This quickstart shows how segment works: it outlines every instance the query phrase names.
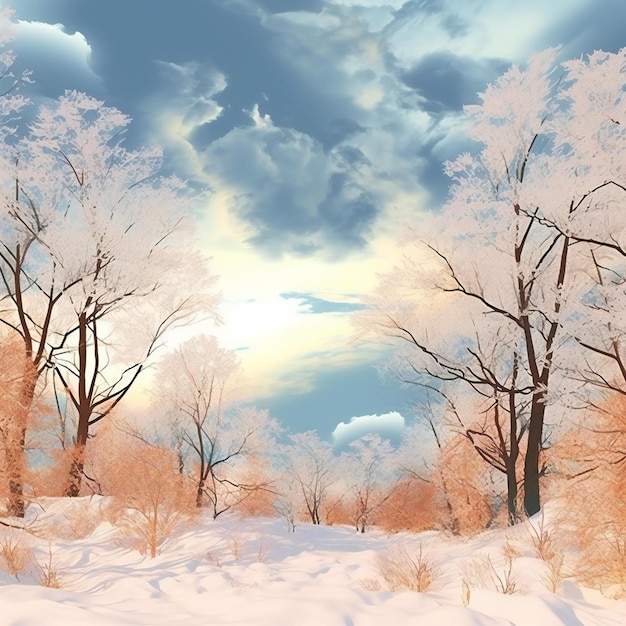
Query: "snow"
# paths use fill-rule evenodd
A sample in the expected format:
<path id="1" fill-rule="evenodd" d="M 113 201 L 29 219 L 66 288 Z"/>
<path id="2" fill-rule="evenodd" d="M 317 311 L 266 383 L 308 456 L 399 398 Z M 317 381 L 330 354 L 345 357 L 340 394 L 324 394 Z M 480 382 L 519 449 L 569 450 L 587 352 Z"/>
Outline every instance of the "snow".
<path id="1" fill-rule="evenodd" d="M 548 591 L 542 579 L 548 566 L 534 555 L 529 531 L 524 525 L 508 531 L 491 531 L 465 541 L 439 532 L 386 534 L 376 529 L 361 535 L 348 527 L 299 524 L 293 534 L 284 520 L 267 518 L 242 519 L 224 517 L 214 521 L 207 516 L 181 534 L 164 542 L 154 560 L 129 547 L 129 538 L 106 518 L 106 498 L 46 499 L 30 505 L 26 521 L 31 533 L 0 527 L 0 548 L 10 543 L 30 547 L 40 567 L 29 565 L 18 577 L 0 572 L 0 624 L 9 626 L 53 626 L 170 625 L 176 623 L 195 625 L 316 626 L 364 626 L 424 624 L 436 626 L 615 626 L 626 623 L 626 600 L 611 600 L 570 580 L 564 580 L 556 594 Z M 416 554 L 420 547 L 440 574 L 424 594 L 413 591 L 368 591 L 363 581 L 379 578 L 377 555 L 390 553 L 394 546 L 402 546 L 407 553 Z M 471 587 L 468 605 L 463 606 L 462 573 L 468 562 L 480 555 L 489 555 L 496 571 L 502 576 L 505 559 L 502 546 L 514 543 L 520 550 L 512 562 L 519 591 L 508 596 L 492 588 Z M 40 585 L 41 568 L 51 560 L 61 580 L 60 589 Z M 82 539 L 71 538 L 69 528 L 94 517 L 94 531 Z"/>

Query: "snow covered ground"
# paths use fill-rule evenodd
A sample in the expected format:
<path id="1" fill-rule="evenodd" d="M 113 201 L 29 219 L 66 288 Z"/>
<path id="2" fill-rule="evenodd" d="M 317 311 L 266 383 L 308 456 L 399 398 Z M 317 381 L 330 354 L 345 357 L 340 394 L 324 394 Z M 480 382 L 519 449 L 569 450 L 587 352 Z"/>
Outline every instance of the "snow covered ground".
<path id="1" fill-rule="evenodd" d="M 375 529 L 362 535 L 347 527 L 299 525 L 293 534 L 281 519 L 203 519 L 199 525 L 165 542 L 154 560 L 128 547 L 129 538 L 108 521 L 103 521 L 84 539 L 68 538 L 71 532 L 80 534 L 89 527 L 87 510 L 94 514 L 106 501 L 83 499 L 69 501 L 46 499 L 28 509 L 28 521 L 37 536 L 1 527 L 0 545 L 30 549 L 39 566 L 30 562 L 18 577 L 0 573 L 0 626 L 56 626 L 169 625 L 350 626 L 410 625 L 463 626 L 576 626 L 626 625 L 626 601 L 610 600 L 569 580 L 562 581 L 556 594 L 548 591 L 548 565 L 536 557 L 528 529 L 523 526 L 507 531 L 493 531 L 464 542 L 435 532 L 387 535 Z M 421 545 L 422 554 L 439 574 L 427 592 L 385 590 L 380 571 L 381 556 L 409 554 L 416 560 Z M 39 583 L 47 571 L 60 580 L 60 588 L 46 588 Z M 508 595 L 498 591 L 507 580 L 507 551 L 511 565 L 510 581 L 516 592 Z M 54 525 L 57 537 L 44 531 Z M 372 592 L 378 583 L 384 590 Z"/>

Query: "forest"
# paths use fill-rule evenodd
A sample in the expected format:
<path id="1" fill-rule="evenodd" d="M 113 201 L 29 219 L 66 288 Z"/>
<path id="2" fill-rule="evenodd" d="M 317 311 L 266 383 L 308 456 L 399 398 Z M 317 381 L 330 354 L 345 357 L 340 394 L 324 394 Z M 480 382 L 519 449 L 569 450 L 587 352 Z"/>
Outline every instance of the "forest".
<path id="1" fill-rule="evenodd" d="M 416 391 L 415 417 L 397 446 L 375 434 L 360 436 L 339 453 L 315 431 L 290 433 L 266 411 L 235 400 L 241 363 L 209 333 L 176 340 L 181 329 L 220 322 L 220 297 L 209 257 L 196 247 L 193 209 L 207 193 L 164 171 L 162 149 L 152 146 L 130 150 L 124 143 L 130 117 L 88 94 L 71 91 L 36 108 L 28 99 L 30 73 L 15 74 L 9 34 L 3 32 L 0 146 L 0 530 L 33 532 L 31 512 L 38 502 L 106 501 L 91 524 L 87 511 L 65 522 L 67 532 L 106 520 L 132 538 L 131 547 L 152 559 L 201 516 L 226 526 L 229 520 L 279 518 L 294 537 L 311 526 L 351 527 L 356 535 L 438 532 L 447 540 L 471 541 L 484 532 L 511 532 L 534 520 L 532 539 L 548 571 L 553 592 L 568 579 L 618 598 L 626 594 L 626 169 L 626 49 L 558 63 L 558 50 L 548 49 L 504 73 L 464 109 L 464 129 L 476 148 L 442 165 L 450 181 L 447 203 L 402 227 L 403 262 L 384 274 L 352 319 L 357 341 L 384 343 L 393 356 L 380 367 Z M 431 570 L 421 550 L 407 560 L 401 553 L 378 565 L 391 589 L 428 589 Z M 149 419 L 133 420 L 128 398 L 149 377 Z M 9 574 L 19 574 L 19 551 L 11 537 L 0 539 L 0 559 Z M 504 573 L 491 578 L 502 593 L 515 593 Z M 406 563 L 410 582 L 404 582 L 394 563 Z M 369 592 L 385 588 L 369 581 Z M 509 545 L 508 565 L 517 557 Z M 483 561 L 483 573 L 497 570 Z"/>

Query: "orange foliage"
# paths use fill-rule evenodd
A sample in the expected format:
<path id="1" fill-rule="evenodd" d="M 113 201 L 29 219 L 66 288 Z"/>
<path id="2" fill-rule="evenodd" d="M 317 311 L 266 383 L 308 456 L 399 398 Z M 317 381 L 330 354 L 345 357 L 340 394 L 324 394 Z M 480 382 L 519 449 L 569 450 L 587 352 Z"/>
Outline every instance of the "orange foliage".
<path id="1" fill-rule="evenodd" d="M 32 388 L 36 375 L 33 364 L 25 355 L 23 343 L 19 340 L 0 344 L 0 496 L 20 499 L 23 485 L 25 436 L 33 398 L 24 397 L 26 392 Z M 10 506 L 20 508 L 19 503 L 13 501 Z"/>
<path id="2" fill-rule="evenodd" d="M 30 468 L 25 475 L 25 479 L 28 484 L 32 486 L 32 492 L 34 497 L 61 497 L 65 495 L 69 473 L 72 461 L 72 451 L 65 449 L 58 449 L 49 453 L 49 463 L 42 467 Z"/>
<path id="3" fill-rule="evenodd" d="M 324 509 L 324 522 L 328 525 L 347 525 L 354 526 L 353 519 L 354 521 L 353 508 L 349 500 L 342 496 L 335 496 L 331 495 L 327 499 Z"/>
<path id="4" fill-rule="evenodd" d="M 242 492 L 240 501 L 235 504 L 233 508 L 235 512 L 245 518 L 254 517 L 271 517 L 275 515 L 275 510 L 274 506 L 276 495 L 270 477 L 270 473 L 267 467 L 267 463 L 258 457 L 254 456 L 247 461 L 247 466 L 238 479 L 240 484 L 247 486 Z"/>
<path id="5" fill-rule="evenodd" d="M 493 470 L 477 453 L 468 439 L 462 435 L 457 435 L 441 448 L 433 477 L 443 496 L 447 514 L 446 526 L 455 533 L 470 535 L 486 529 L 495 516 L 492 504 L 492 497 L 485 483 L 485 479 Z"/>
<path id="6" fill-rule="evenodd" d="M 626 400 L 624 396 L 616 394 L 608 398 L 604 407 L 589 416 L 581 426 L 572 428 L 550 452 L 550 459 L 553 466 L 560 471 L 560 477 L 550 486 L 554 497 L 558 497 L 561 504 L 559 518 L 562 533 L 577 550 L 579 556 L 576 574 L 584 583 L 597 587 L 615 596 L 626 596 Z"/>
<path id="7" fill-rule="evenodd" d="M 376 512 L 375 524 L 384 530 L 390 532 L 408 531 L 417 532 L 437 528 L 445 514 L 441 496 L 435 484 L 412 478 L 408 478 L 392 487 L 390 495 L 379 508 Z"/>

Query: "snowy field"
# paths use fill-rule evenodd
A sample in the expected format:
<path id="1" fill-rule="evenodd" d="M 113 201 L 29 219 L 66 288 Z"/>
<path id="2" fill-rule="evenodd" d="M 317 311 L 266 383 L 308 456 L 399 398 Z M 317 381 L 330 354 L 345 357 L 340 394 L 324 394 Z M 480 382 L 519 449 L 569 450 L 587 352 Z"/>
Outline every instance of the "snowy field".
<path id="1" fill-rule="evenodd" d="M 493 531 L 463 542 L 436 532 L 387 535 L 375 529 L 360 536 L 352 528 L 299 524 L 293 534 L 282 519 L 202 519 L 197 526 L 165 542 L 154 560 L 129 547 L 132 538 L 97 513 L 107 501 L 84 498 L 72 501 L 44 499 L 29 508 L 27 521 L 32 534 L 5 528 L 0 529 L 4 554 L 10 546 L 17 546 L 16 555 L 26 552 L 33 557 L 19 575 L 0 574 L 0 625 L 5 626 L 55 626 L 172 625 L 347 626 L 413 625 L 462 626 L 561 626 L 616 626 L 626 624 L 626 601 L 609 600 L 595 590 L 585 589 L 568 579 L 559 582 L 556 593 L 549 592 L 549 566 L 537 556 L 527 524 L 508 531 Z M 417 562 L 420 550 L 434 580 L 426 592 L 387 590 L 380 564 L 408 554 Z M 41 586 L 45 579 L 60 588 Z M 86 534 L 81 540 L 69 537 Z M 501 592 L 507 585 L 512 593 Z"/>

